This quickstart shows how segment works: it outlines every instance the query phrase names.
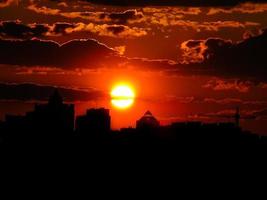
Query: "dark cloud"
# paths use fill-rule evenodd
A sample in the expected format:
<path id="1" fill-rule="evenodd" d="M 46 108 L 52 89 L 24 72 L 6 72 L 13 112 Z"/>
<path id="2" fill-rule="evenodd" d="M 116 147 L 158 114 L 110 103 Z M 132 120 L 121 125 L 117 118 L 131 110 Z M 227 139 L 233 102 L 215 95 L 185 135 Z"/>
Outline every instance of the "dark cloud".
<path id="1" fill-rule="evenodd" d="M 11 38 L 28 39 L 36 37 L 55 36 L 66 34 L 68 29 L 73 29 L 78 26 L 77 25 L 72 23 L 60 22 L 58 22 L 52 25 L 44 24 L 36 24 L 38 23 L 30 24 L 24 24 L 20 21 L 16 20 L 18 21 L 4 21 L 0 22 L 0 36 L 3 38 Z"/>
<path id="2" fill-rule="evenodd" d="M 128 22 L 129 21 L 137 20 L 137 21 L 142 19 L 144 16 L 142 12 L 138 12 L 137 10 L 126 10 L 126 11 L 119 13 L 103 13 L 98 17 L 101 19 L 109 18 L 112 22 L 120 24 L 124 24 Z"/>
<path id="3" fill-rule="evenodd" d="M 225 40 L 220 38 L 209 38 L 205 40 L 188 40 L 181 44 L 181 49 L 183 52 L 182 58 L 177 62 L 169 60 L 154 60 L 135 58 L 137 59 L 130 59 L 129 63 L 142 69 L 164 71 L 167 75 L 196 76 L 211 76 L 231 80 L 233 82 L 217 81 L 212 81 L 205 86 L 208 88 L 212 88 L 215 90 L 235 90 L 246 93 L 253 84 L 258 84 L 261 82 L 267 82 L 267 67 L 266 69 L 267 61 L 266 55 L 267 49 L 267 30 L 263 30 L 260 34 L 252 36 L 238 42 L 233 42 L 229 40 Z"/>
<path id="4" fill-rule="evenodd" d="M 43 36 L 49 32 L 49 26 L 44 24 L 33 24 L 27 25 L 23 24 L 19 21 L 2 21 L 4 22 L 0 22 L 0 36 L 4 37 L 17 38 L 24 38 L 39 37 Z"/>
<path id="5" fill-rule="evenodd" d="M 185 63 L 183 67 L 185 67 L 189 70 L 199 70 L 199 74 L 219 76 L 224 77 L 247 78 L 256 79 L 266 81 L 267 79 L 267 70 L 266 66 L 267 62 L 266 54 L 267 50 L 267 31 L 263 30 L 261 34 L 243 40 L 235 43 L 231 41 L 218 38 L 210 38 L 206 40 L 192 40 L 184 42 L 181 47 L 184 52 L 184 58 L 183 62 Z"/>
<path id="6" fill-rule="evenodd" d="M 56 34 L 61 34 L 59 35 L 63 34 L 65 34 L 68 32 L 65 30 L 70 29 L 72 29 L 76 27 L 76 25 L 74 24 L 63 22 L 58 22 L 53 25 L 53 29 L 52 32 Z"/>
<path id="7" fill-rule="evenodd" d="M 242 4 L 238 6 L 232 7 L 222 8 L 216 7 L 210 8 L 210 9 L 207 14 L 208 15 L 214 15 L 223 13 L 226 14 L 240 13 L 245 14 L 253 14 L 262 13 L 267 11 L 267 4 L 265 3 L 260 4 L 258 3 L 251 3 L 247 2 L 249 3 Z"/>
<path id="8" fill-rule="evenodd" d="M 266 0 L 163 0 L 151 0 L 147 1 L 141 0 L 83 0 L 85 1 L 96 4 L 101 4 L 119 6 L 233 6 L 237 5 L 241 3 L 249 2 L 253 2 L 257 3 L 266 2 Z"/>
<path id="9" fill-rule="evenodd" d="M 45 24 L 24 24 L 19 21 L 2 21 L 0 24 L 0 35 L 2 38 L 9 39 L 15 38 L 22 39 L 30 39 L 36 37 L 41 38 L 51 36 L 59 36 L 76 32 L 88 32 L 96 34 L 103 36 L 124 38 L 128 38 L 141 37 L 147 35 L 147 31 L 143 28 L 131 27 L 123 25 L 119 25 L 113 24 L 114 25 L 104 24 L 96 24 L 92 23 L 86 24 L 81 22 L 77 23 L 57 22 L 51 25 Z"/>
<path id="10" fill-rule="evenodd" d="M 249 84 L 256 81 L 263 82 L 267 82 L 267 70 L 266 66 L 267 62 L 266 54 L 267 50 L 267 31 L 263 30 L 259 35 L 251 36 L 239 42 L 235 42 L 218 38 L 209 38 L 205 40 L 190 40 L 183 43 L 181 47 L 184 53 L 182 60 L 176 62 L 169 60 L 157 59 L 159 60 L 151 60 L 143 58 L 128 58 L 119 56 L 117 51 L 102 44 L 94 40 L 73 40 L 61 45 L 52 41 L 46 41 L 34 39 L 32 40 L 0 40 L 0 64 L 4 64 L 24 66 L 38 66 L 55 67 L 64 69 L 85 68 L 115 67 L 119 66 L 128 67 L 134 67 L 143 70 L 150 70 L 163 71 L 167 74 L 172 75 L 196 75 L 213 76 L 223 78 L 239 79 L 243 82 L 233 82 L 232 84 L 221 82 L 210 83 L 210 87 L 218 89 L 233 89 L 241 91 L 246 91 L 249 87 L 248 83 L 244 85 L 244 80 L 249 80 Z M 114 29 L 108 28 L 108 31 L 118 35 L 124 29 L 120 26 L 116 26 Z M 63 27 L 68 27 L 68 24 L 62 24 Z M 57 28 L 58 32 L 65 29 Z"/>
<path id="11" fill-rule="evenodd" d="M 46 101 L 56 88 L 57 88 L 65 101 L 88 101 L 97 100 L 106 96 L 103 92 L 94 90 L 92 89 L 84 90 L 67 88 L 61 87 L 47 86 L 31 84 L 12 84 L 0 83 L 0 100 L 8 100 L 29 101 Z"/>
<path id="12" fill-rule="evenodd" d="M 111 22 L 117 24 L 125 24 L 129 22 L 140 22 L 144 20 L 144 16 L 143 12 L 132 9 L 126 10 L 122 12 L 116 12 L 96 11 L 66 11 L 62 11 L 61 9 L 48 7 L 39 5 L 35 3 L 27 5 L 27 9 L 43 15 L 56 15 L 72 19 L 77 18 L 88 20 L 92 22 Z"/>
<path id="13" fill-rule="evenodd" d="M 116 26 L 111 26 L 107 27 L 107 30 L 111 32 L 115 35 L 117 35 L 125 31 L 125 26 L 118 25 Z"/>
<path id="14" fill-rule="evenodd" d="M 55 42 L 51 41 L 46 41 L 34 39 L 32 40 L 0 40 L 0 63 L 3 64 L 15 65 L 24 66 L 42 66 L 64 68 L 95 68 L 102 67 L 106 65 L 110 62 L 114 62 L 117 57 L 117 52 L 110 48 L 100 43 L 95 40 L 90 39 L 84 40 L 73 40 L 68 42 L 61 45 Z"/>

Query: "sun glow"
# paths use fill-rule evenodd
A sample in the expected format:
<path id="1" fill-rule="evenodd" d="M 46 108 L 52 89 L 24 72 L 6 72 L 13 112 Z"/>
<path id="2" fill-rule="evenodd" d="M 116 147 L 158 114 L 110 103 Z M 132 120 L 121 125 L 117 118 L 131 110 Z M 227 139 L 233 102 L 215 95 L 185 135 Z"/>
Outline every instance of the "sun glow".
<path id="1" fill-rule="evenodd" d="M 135 95 L 134 91 L 129 85 L 125 84 L 119 84 L 114 87 L 111 92 L 111 102 L 113 106 L 119 109 L 125 109 L 131 107 L 134 102 Z"/>

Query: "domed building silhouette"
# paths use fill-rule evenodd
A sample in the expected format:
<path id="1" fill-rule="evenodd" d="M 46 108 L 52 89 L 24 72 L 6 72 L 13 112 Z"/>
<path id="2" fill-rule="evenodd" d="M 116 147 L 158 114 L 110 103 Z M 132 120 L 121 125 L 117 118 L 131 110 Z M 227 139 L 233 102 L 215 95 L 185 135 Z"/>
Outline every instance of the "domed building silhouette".
<path id="1" fill-rule="evenodd" d="M 29 118 L 31 123 L 31 127 L 38 132 L 44 132 L 48 135 L 49 134 L 53 135 L 53 137 L 60 135 L 70 134 L 73 132 L 74 128 L 74 104 L 65 104 L 62 97 L 59 92 L 58 89 L 55 89 L 51 96 L 50 95 L 49 100 L 47 104 L 36 104 L 34 108 L 34 111 L 30 112 L 28 112 L 26 117 Z"/>
<path id="2" fill-rule="evenodd" d="M 145 129 L 158 128 L 160 125 L 159 121 L 154 117 L 150 111 L 148 111 L 138 120 L 137 120 L 136 124 L 136 128 L 139 129 Z"/>
<path id="3" fill-rule="evenodd" d="M 35 104 L 33 111 L 28 112 L 24 115 L 6 115 L 5 120 L 5 128 L 8 132 L 7 140 L 17 143 L 22 143 L 22 141 L 33 144 L 33 141 L 45 144 L 47 143 L 54 142 L 62 141 L 72 135 L 74 130 L 74 119 L 75 115 L 74 110 L 74 104 L 68 104 L 64 103 L 63 99 L 56 88 L 50 97 L 48 103 L 40 104 Z"/>

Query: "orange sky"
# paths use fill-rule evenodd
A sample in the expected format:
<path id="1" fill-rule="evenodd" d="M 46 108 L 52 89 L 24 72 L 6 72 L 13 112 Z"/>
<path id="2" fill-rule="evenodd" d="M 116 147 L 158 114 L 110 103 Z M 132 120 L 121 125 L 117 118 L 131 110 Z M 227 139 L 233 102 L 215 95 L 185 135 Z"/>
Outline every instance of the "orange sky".
<path id="1" fill-rule="evenodd" d="M 152 4 L 141 7 L 137 5 L 126 6 L 110 5 L 98 5 L 83 1 L 10 0 L 12 1 L 0 1 L 0 90 L 0 116 L 2 120 L 6 113 L 22 113 L 32 108 L 33 104 L 41 99 L 35 95 L 28 95 L 24 98 L 18 98 L 14 93 L 10 85 L 15 84 L 19 91 L 22 83 L 30 83 L 37 86 L 48 86 L 68 88 L 72 91 L 89 91 L 94 90 L 102 93 L 101 97 L 90 96 L 87 100 L 78 96 L 72 99 L 76 106 L 76 115 L 84 114 L 88 107 L 98 107 L 102 106 L 111 109 L 112 121 L 112 127 L 116 129 L 122 127 L 135 126 L 135 121 L 142 116 L 148 109 L 164 124 L 174 121 L 192 120 L 211 121 L 221 121 L 230 120 L 236 106 L 240 106 L 242 119 L 241 124 L 244 128 L 261 133 L 267 133 L 266 117 L 267 113 L 267 85 L 265 52 L 266 48 L 267 4 L 245 3 L 227 7 L 211 5 L 200 6 Z M 124 81 L 132 84 L 136 91 L 136 99 L 132 107 L 123 111 L 115 109 L 111 105 L 108 95 L 113 85 Z M 2 88 L 11 88 L 6 90 Z"/>

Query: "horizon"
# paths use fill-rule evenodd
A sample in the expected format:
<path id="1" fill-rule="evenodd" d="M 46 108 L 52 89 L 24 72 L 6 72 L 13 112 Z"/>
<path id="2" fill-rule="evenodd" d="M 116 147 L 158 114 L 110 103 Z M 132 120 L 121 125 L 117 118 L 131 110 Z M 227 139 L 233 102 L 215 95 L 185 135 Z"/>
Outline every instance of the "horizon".
<path id="1" fill-rule="evenodd" d="M 237 126 L 238 128 L 239 126 L 239 120 L 237 125 L 236 118 L 237 113 L 239 116 L 239 107 L 235 109 L 238 109 L 235 114 L 231 116 L 231 115 L 227 116 L 228 119 L 219 121 L 220 120 L 210 121 L 205 121 L 197 120 L 192 118 L 192 119 L 183 120 L 183 119 L 177 120 L 179 119 L 165 121 L 160 118 L 157 118 L 150 110 L 146 110 L 143 114 L 143 115 L 133 121 L 130 125 L 124 126 L 114 126 L 112 119 L 112 110 L 115 110 L 115 108 L 112 109 L 112 105 L 111 108 L 99 107 L 91 107 L 87 108 L 82 112 L 84 113 L 76 113 L 77 107 L 76 109 L 76 104 L 73 102 L 68 102 L 64 101 L 64 98 L 62 98 L 62 103 L 65 105 L 69 106 L 73 106 L 74 112 L 74 131 L 76 128 L 76 123 L 78 118 L 81 117 L 86 116 L 86 115 L 88 111 L 97 110 L 103 110 L 101 109 L 107 110 L 111 118 L 111 130 L 113 131 L 125 129 L 130 128 L 137 128 L 136 125 L 137 122 L 148 113 L 156 119 L 161 127 L 173 125 L 177 123 L 183 123 L 183 124 L 195 122 L 200 123 L 203 125 L 208 124 L 233 124 Z M 31 110 L 27 110 L 26 112 L 18 114 L 6 113 L 5 114 L 2 122 L 6 123 L 6 118 L 12 116 L 16 117 L 17 116 L 22 117 L 26 117 L 27 114 L 36 111 L 36 107 L 44 105 L 48 105 L 48 101 L 50 97 L 51 99 L 52 93 L 49 98 L 45 101 L 45 100 L 41 102 L 37 103 L 36 102 Z M 56 93 L 59 90 L 55 89 Z M 61 98 L 60 91 L 59 93 L 59 94 Z M 247 131 L 249 130 L 244 130 Z M 264 135 L 266 134 L 261 134 Z"/>

